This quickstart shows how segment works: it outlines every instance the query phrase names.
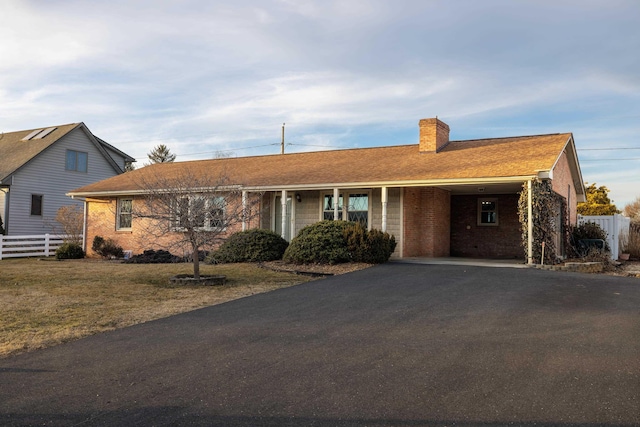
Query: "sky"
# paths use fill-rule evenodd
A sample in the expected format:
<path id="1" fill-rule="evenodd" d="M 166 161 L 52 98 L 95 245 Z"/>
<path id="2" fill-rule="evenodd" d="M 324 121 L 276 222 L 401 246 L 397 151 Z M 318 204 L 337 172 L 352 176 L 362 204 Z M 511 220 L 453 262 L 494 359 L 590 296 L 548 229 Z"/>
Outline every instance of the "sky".
<path id="1" fill-rule="evenodd" d="M 418 120 L 437 116 L 450 126 L 450 140 L 573 132 L 584 181 L 606 186 L 619 209 L 640 195 L 640 2 L 636 0 L 234 0 L 139 1 L 135 0 L 3 0 L 0 7 L 0 133 L 83 121 L 94 134 L 136 158 L 140 167 L 156 144 L 166 144 L 180 161 L 227 156 L 279 154 L 283 122 L 287 152 L 409 144 L 418 143 Z"/>

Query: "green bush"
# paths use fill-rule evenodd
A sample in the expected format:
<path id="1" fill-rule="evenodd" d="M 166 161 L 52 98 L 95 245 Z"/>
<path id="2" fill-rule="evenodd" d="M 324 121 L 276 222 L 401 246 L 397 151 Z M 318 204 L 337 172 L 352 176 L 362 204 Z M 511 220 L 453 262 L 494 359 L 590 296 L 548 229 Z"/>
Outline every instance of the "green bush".
<path id="1" fill-rule="evenodd" d="M 376 230 L 369 231 L 361 224 L 356 222 L 336 221 L 325 220 L 304 228 L 292 241 L 284 255 L 284 261 L 299 264 L 317 263 L 324 264 L 333 264 L 352 261 L 370 263 L 382 263 L 387 261 L 395 249 L 396 245 L 395 238 L 387 233 Z"/>
<path id="2" fill-rule="evenodd" d="M 335 264 L 352 261 L 348 250 L 345 237 L 344 232 L 349 223 L 345 221 L 340 221 L 324 220 L 303 228 L 296 237 L 292 240 L 283 257 L 284 261 L 299 264 L 317 263 L 324 264 Z"/>
<path id="3" fill-rule="evenodd" d="M 348 248 L 353 261 L 374 264 L 386 262 L 394 251 L 396 246 L 395 237 L 376 229 L 368 230 L 360 223 L 356 222 L 345 229 L 345 236 Z"/>
<path id="4" fill-rule="evenodd" d="M 85 254 L 81 246 L 75 243 L 64 243 L 56 249 L 55 254 L 56 259 L 81 259 L 85 257 Z"/>
<path id="5" fill-rule="evenodd" d="M 1 215 L 0 218 L 0 235 L 4 235 L 5 231 L 3 225 L 3 221 Z"/>
<path id="6" fill-rule="evenodd" d="M 597 224 L 593 222 L 586 222 L 578 226 L 572 227 L 571 238 L 571 243 L 574 256 L 580 256 L 584 255 L 586 250 L 588 253 L 588 248 L 581 247 L 580 241 L 588 239 L 600 239 L 605 241 L 605 251 L 610 252 L 610 248 L 607 242 L 608 233 Z"/>
<path id="7" fill-rule="evenodd" d="M 115 243 L 112 239 L 105 239 L 97 234 L 93 239 L 92 246 L 92 250 L 100 255 L 105 258 L 124 258 L 124 253 L 123 248 Z"/>
<path id="8" fill-rule="evenodd" d="M 224 263 L 247 262 L 255 262 L 270 261 L 282 259 L 284 253 L 288 245 L 287 241 L 277 234 L 271 231 L 262 229 L 252 229 L 245 231 L 236 233 L 230 236 L 220 247 L 207 258 L 206 263 Z"/>

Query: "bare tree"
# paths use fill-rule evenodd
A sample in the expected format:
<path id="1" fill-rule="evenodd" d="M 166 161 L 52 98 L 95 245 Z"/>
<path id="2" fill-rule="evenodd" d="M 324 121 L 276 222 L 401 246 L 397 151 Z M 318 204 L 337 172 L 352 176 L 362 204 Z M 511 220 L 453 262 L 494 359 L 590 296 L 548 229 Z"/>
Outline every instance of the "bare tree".
<path id="1" fill-rule="evenodd" d="M 84 213 L 83 208 L 79 205 L 76 204 L 72 205 L 66 205 L 59 208 L 53 222 L 50 218 L 45 222 L 53 228 L 54 233 L 63 236 L 65 241 L 70 243 L 81 244 L 82 242 Z"/>
<path id="2" fill-rule="evenodd" d="M 625 215 L 631 219 L 631 223 L 635 225 L 636 227 L 640 227 L 640 196 L 638 196 L 633 202 L 629 203 L 625 206 L 623 211 Z"/>
<path id="3" fill-rule="evenodd" d="M 186 164 L 167 173 L 158 168 L 147 174 L 137 182 L 144 195 L 133 203 L 132 216 L 144 232 L 146 242 L 152 240 L 154 244 L 170 251 L 178 249 L 191 255 L 196 280 L 200 279 L 200 251 L 213 249 L 232 233 L 241 229 L 243 221 L 248 225 L 259 213 L 260 193 L 243 194 L 239 186 L 230 184 L 227 175 L 223 173 L 216 175 L 192 171 Z"/>

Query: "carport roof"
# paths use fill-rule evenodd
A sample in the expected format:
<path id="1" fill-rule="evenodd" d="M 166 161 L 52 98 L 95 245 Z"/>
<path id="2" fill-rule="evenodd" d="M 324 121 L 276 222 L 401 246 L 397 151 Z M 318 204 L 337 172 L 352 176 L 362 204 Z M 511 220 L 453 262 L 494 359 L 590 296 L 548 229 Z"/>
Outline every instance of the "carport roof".
<path id="1" fill-rule="evenodd" d="M 420 152 L 418 144 L 369 148 L 230 158 L 156 164 L 145 167 L 79 188 L 68 194 L 72 196 L 83 197 L 136 194 L 150 188 L 158 189 L 173 179 L 178 179 L 187 173 L 191 176 L 225 176 L 227 184 L 250 190 L 309 189 L 341 187 L 350 188 L 378 185 L 394 186 L 459 184 L 479 182 L 513 182 L 539 176 L 551 171 L 563 152 L 567 153 L 574 165 L 574 181 L 578 190 L 583 187 L 571 132 L 554 134 L 457 141 L 450 141 L 439 152 Z"/>

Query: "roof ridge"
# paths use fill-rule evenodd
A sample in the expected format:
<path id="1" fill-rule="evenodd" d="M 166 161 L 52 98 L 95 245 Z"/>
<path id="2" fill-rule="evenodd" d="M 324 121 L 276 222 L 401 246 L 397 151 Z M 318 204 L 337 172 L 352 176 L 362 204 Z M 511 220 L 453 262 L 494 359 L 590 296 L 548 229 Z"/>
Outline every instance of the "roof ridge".
<path id="1" fill-rule="evenodd" d="M 486 141 L 506 139 L 528 138 L 532 138 L 546 136 L 557 136 L 565 134 L 570 134 L 570 132 L 556 132 L 558 133 L 538 134 L 528 135 L 512 136 L 498 137 L 484 138 L 480 138 L 460 140 L 452 140 L 448 142 L 463 142 Z"/>

